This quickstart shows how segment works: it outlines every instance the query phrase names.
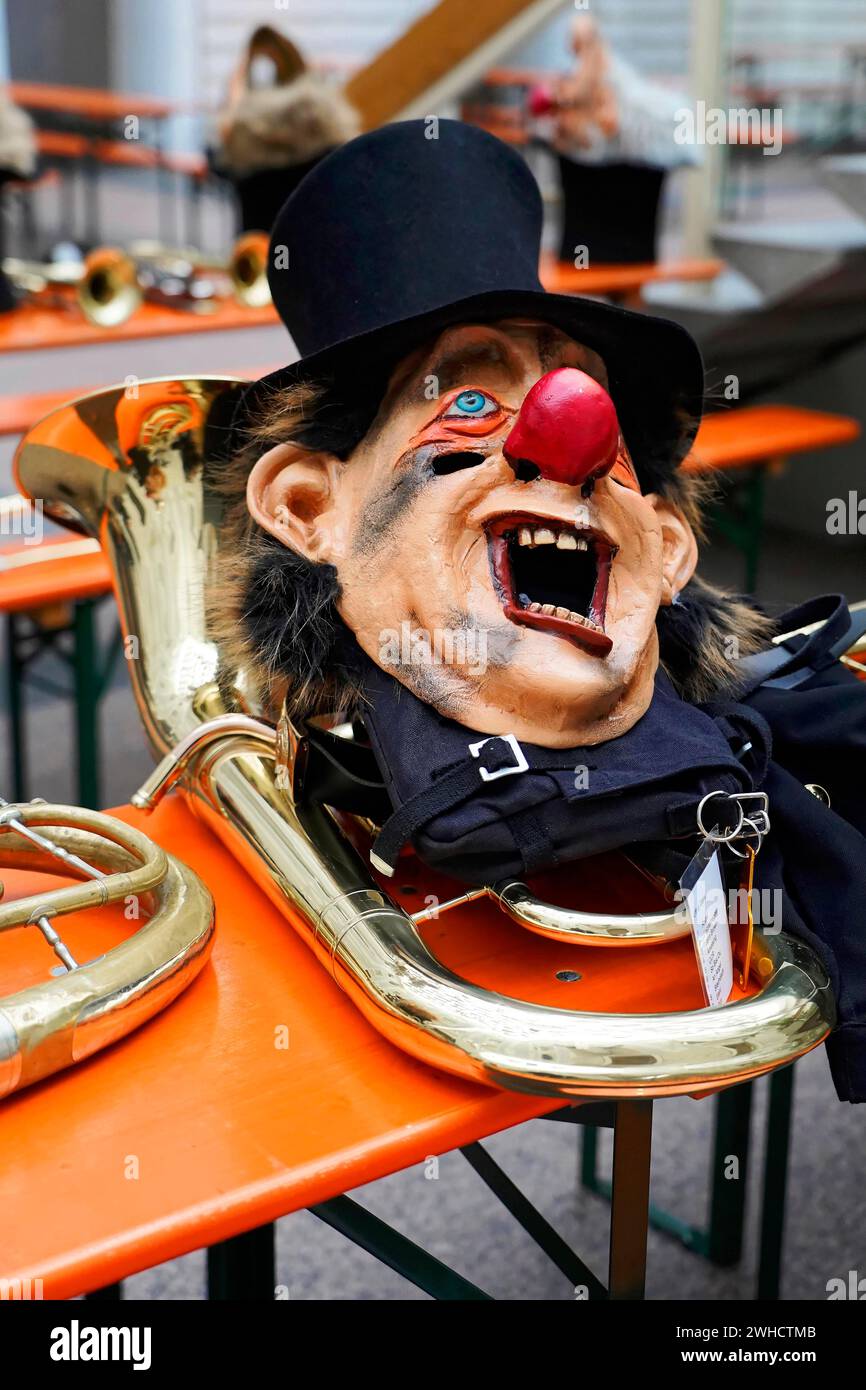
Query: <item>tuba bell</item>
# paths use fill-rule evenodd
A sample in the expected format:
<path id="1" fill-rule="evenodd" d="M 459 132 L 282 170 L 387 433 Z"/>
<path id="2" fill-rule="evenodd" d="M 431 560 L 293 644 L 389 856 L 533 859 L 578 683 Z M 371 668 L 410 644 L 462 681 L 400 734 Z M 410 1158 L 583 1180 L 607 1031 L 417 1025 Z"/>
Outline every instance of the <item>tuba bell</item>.
<path id="1" fill-rule="evenodd" d="M 440 899 L 432 933 L 427 909 L 412 913 L 401 903 L 401 889 L 376 878 L 369 865 L 370 826 L 293 793 L 291 772 L 304 730 L 294 729 L 281 747 L 247 671 L 229 669 L 209 629 L 207 611 L 220 546 L 223 502 L 216 481 L 221 443 L 242 382 L 209 378 L 143 381 L 133 402 L 120 386 L 83 398 L 53 412 L 27 434 L 16 453 L 16 480 L 25 497 L 41 498 L 47 514 L 101 541 L 112 567 L 124 633 L 138 637 L 138 659 L 129 664 L 134 693 L 158 766 L 132 802 L 147 809 L 175 787 L 268 896 L 370 1022 L 397 1046 L 437 1067 L 474 1080 L 538 1094 L 609 1097 L 698 1094 L 768 1072 L 816 1046 L 829 1032 L 835 1017 L 830 981 L 807 946 L 783 934 L 757 938 L 742 996 L 722 1008 L 629 1013 L 555 1006 L 539 996 L 522 998 L 508 984 L 508 957 L 527 927 L 558 944 L 536 941 L 539 951 L 579 952 L 632 969 L 636 960 L 656 959 L 687 946 L 671 911 L 623 916 L 542 902 L 525 884 L 501 884 Z M 450 912 L 479 914 L 480 930 L 494 934 L 505 971 L 499 984 L 448 964 L 447 927 Z M 416 866 L 421 893 L 425 893 L 424 866 Z M 600 943 L 616 952 L 589 950 Z"/>

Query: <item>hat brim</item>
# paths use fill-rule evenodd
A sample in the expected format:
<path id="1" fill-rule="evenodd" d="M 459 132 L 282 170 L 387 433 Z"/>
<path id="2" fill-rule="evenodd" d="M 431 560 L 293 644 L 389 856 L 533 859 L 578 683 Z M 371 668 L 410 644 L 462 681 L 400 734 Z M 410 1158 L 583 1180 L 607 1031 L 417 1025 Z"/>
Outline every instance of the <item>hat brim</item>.
<path id="1" fill-rule="evenodd" d="M 399 360 L 437 332 L 460 323 L 489 322 L 512 317 L 533 318 L 558 328 L 577 341 L 599 353 L 607 369 L 609 387 L 627 443 L 646 490 L 654 490 L 675 469 L 689 449 L 701 417 L 705 376 L 700 353 L 689 332 L 674 322 L 578 296 L 556 295 L 540 290 L 503 290 L 483 292 L 378 328 L 313 353 L 268 374 L 245 389 L 239 426 L 252 429 L 255 412 L 279 390 L 303 382 L 351 383 L 353 390 L 379 387 Z"/>

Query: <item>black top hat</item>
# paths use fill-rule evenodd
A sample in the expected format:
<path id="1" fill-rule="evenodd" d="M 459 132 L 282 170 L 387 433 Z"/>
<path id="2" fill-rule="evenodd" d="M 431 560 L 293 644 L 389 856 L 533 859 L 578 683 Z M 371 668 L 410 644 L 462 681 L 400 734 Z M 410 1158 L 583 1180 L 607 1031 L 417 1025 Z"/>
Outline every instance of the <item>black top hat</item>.
<path id="1" fill-rule="evenodd" d="M 378 408 L 388 374 L 400 358 L 448 325 L 521 315 L 552 324 L 603 356 L 618 417 L 645 487 L 657 487 L 687 451 L 702 409 L 703 369 L 699 351 L 689 334 L 677 324 L 584 298 L 545 293 L 537 275 L 543 212 L 540 191 L 524 160 L 507 145 L 478 128 L 458 121 L 428 118 L 387 125 L 352 140 L 322 160 L 299 184 L 279 213 L 272 233 L 269 278 L 274 302 L 302 357 L 264 378 L 245 392 L 244 415 L 277 388 L 304 380 L 329 383 L 331 399 L 346 402 L 344 453 L 360 440 Z"/>

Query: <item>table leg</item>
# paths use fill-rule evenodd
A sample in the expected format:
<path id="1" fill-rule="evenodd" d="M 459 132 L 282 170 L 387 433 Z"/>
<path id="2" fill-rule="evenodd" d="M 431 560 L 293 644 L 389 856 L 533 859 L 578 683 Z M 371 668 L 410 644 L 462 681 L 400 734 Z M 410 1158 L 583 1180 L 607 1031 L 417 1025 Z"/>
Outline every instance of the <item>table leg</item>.
<path id="1" fill-rule="evenodd" d="M 774 1072 L 769 1079 L 769 1105 L 763 1183 L 759 1268 L 757 1286 L 757 1299 L 776 1301 L 779 1297 L 788 1167 L 794 1072 L 793 1064 Z"/>
<path id="2" fill-rule="evenodd" d="M 706 1254 L 711 1261 L 720 1266 L 732 1266 L 741 1258 L 746 1195 L 752 1097 L 752 1082 L 726 1090 L 717 1097 L 711 1183 L 711 1205 Z M 727 1163 L 733 1157 L 737 1159 L 738 1171 L 734 1179 L 726 1175 Z"/>
<path id="3" fill-rule="evenodd" d="M 273 1301 L 276 1284 L 275 1261 L 275 1228 L 273 1224 L 267 1224 L 210 1247 L 207 1252 L 207 1268 L 208 1296 L 210 1300 Z"/>
<path id="4" fill-rule="evenodd" d="M 496 1163 L 480 1143 L 464 1146 L 461 1151 L 473 1168 L 503 1205 L 576 1289 L 582 1286 L 588 1299 L 604 1299 L 607 1295 L 605 1288 L 588 1267 L 566 1243 Z"/>
<path id="5" fill-rule="evenodd" d="M 638 1300 L 644 1297 L 645 1287 L 649 1202 L 652 1119 L 652 1100 L 618 1101 L 614 1134 L 608 1288 L 610 1300 Z"/>
<path id="6" fill-rule="evenodd" d="M 311 1213 L 435 1299 L 444 1301 L 489 1300 L 487 1294 L 360 1205 L 344 1195 L 309 1208 Z"/>
<path id="7" fill-rule="evenodd" d="M 26 732 L 22 694 L 23 666 L 18 653 L 18 636 L 15 613 L 9 613 L 7 617 L 6 638 L 8 671 L 7 678 L 7 694 L 10 729 L 12 787 L 11 796 L 12 801 L 20 802 L 26 800 Z"/>
<path id="8" fill-rule="evenodd" d="M 583 1131 L 581 1138 L 580 1178 L 581 1184 L 584 1188 L 594 1192 L 599 1191 L 597 1172 L 598 1130 L 593 1126 L 587 1126 Z"/>
<path id="9" fill-rule="evenodd" d="M 73 665 L 74 675 L 76 715 L 78 795 L 80 804 L 91 809 L 99 809 L 99 760 L 98 715 L 99 679 L 95 630 L 95 604 L 90 601 L 82 601 L 75 604 Z"/>

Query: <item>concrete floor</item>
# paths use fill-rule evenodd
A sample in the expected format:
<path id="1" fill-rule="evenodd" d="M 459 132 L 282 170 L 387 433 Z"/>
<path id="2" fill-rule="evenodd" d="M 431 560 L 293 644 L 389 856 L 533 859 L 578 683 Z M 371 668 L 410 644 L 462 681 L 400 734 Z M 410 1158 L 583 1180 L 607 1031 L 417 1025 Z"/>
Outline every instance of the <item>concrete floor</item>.
<path id="1" fill-rule="evenodd" d="M 866 1113 L 836 1101 L 822 1049 L 797 1065 L 783 1293 L 785 1299 L 825 1299 L 827 1280 L 856 1270 L 866 1274 L 866 1201 L 863 1183 Z M 422 1167 L 393 1175 L 353 1194 L 365 1205 L 500 1299 L 571 1300 L 574 1291 L 496 1202 L 459 1153 L 441 1158 L 438 1180 L 428 1180 Z M 599 1275 L 605 1275 L 608 1205 L 579 1188 L 576 1179 L 578 1128 L 536 1121 L 487 1141 L 491 1153 Z M 278 1281 L 294 1300 L 420 1299 L 423 1295 L 305 1212 L 278 1223 Z M 654 1299 L 749 1299 L 754 1291 L 766 1083 L 760 1083 L 753 1123 L 753 1161 L 748 1176 L 747 1247 L 740 1267 L 720 1271 L 658 1233 L 650 1236 L 648 1295 Z M 678 1099 L 658 1102 L 654 1117 L 653 1200 L 695 1222 L 705 1219 L 713 1103 Z M 766 602 L 779 606 L 827 589 L 846 591 L 851 598 L 866 597 L 863 543 L 803 542 L 782 531 L 768 534 L 758 592 Z M 60 800 L 74 799 L 70 707 L 66 700 L 35 693 L 31 705 L 31 786 L 43 797 Z M 106 805 L 124 801 L 152 765 L 122 673 L 102 705 Z M 117 378 L 140 369 L 140 352 L 133 346 L 98 350 L 85 360 L 75 354 L 34 354 L 16 361 L 16 381 L 2 389 L 46 390 L 57 384 L 59 369 L 70 386 Z M 127 1280 L 126 1298 L 197 1299 L 204 1295 L 204 1255 L 199 1252 Z M 227 355 L 237 364 L 273 361 L 283 348 L 279 329 L 226 344 L 208 343 L 209 334 L 195 344 L 197 369 L 225 369 Z M 706 576 L 738 588 L 742 581 L 741 560 L 722 544 L 711 544 L 704 552 L 702 568 Z M 0 452 L 0 492 L 8 490 L 9 447 Z M 0 759 L 8 741 L 5 718 L 0 721 Z M 166 366 L 177 367 L 176 353 L 163 345 Z M 106 638 L 112 623 L 106 604 L 101 623 Z M 0 771 L 0 792 L 8 776 Z M 609 1139 L 602 1146 L 607 1164 Z"/>

